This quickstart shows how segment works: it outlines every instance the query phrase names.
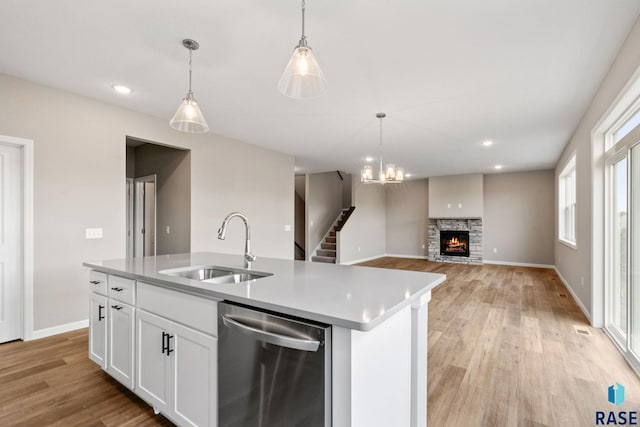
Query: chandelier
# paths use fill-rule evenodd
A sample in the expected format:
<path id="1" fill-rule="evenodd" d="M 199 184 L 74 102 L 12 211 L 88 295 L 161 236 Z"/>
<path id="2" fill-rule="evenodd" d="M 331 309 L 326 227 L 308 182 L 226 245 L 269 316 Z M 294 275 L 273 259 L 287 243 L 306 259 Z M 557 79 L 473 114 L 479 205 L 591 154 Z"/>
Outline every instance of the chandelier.
<path id="1" fill-rule="evenodd" d="M 369 164 L 364 165 L 361 171 L 361 183 L 377 183 L 381 184 L 402 183 L 404 179 L 404 172 L 402 168 L 396 167 L 396 165 L 391 163 L 386 164 L 386 166 L 383 170 L 382 147 L 382 119 L 386 117 L 386 113 L 379 113 L 375 115 L 380 121 L 380 145 L 379 168 L 378 179 L 374 178 L 374 170 L 373 165 Z"/>

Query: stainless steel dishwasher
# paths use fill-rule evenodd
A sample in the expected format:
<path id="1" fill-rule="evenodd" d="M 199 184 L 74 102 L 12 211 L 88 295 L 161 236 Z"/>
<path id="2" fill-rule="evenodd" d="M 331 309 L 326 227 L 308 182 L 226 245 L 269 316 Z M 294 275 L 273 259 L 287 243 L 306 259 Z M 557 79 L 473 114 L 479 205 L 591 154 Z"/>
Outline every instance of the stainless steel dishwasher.
<path id="1" fill-rule="evenodd" d="M 219 303 L 218 396 L 219 427 L 329 427 L 331 423 L 331 326 L 289 318 L 279 314 L 268 313 L 229 303 Z"/>

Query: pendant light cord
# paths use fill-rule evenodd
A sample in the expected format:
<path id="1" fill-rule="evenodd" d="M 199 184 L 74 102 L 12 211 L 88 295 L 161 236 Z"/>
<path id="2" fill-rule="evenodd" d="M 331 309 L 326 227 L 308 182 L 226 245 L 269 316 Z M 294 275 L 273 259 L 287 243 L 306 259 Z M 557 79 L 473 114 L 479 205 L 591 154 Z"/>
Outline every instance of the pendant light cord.
<path id="1" fill-rule="evenodd" d="M 189 82 L 188 97 L 191 98 L 192 98 L 192 49 L 189 49 Z"/>
<path id="2" fill-rule="evenodd" d="M 302 0 L 302 39 L 305 39 L 305 12 L 306 4 L 305 0 Z"/>
<path id="3" fill-rule="evenodd" d="M 384 175 L 383 172 L 383 162 L 382 158 L 383 154 L 382 141 L 382 123 L 383 117 L 380 117 L 380 157 L 379 161 L 380 167 L 380 178 L 381 180 Z"/>

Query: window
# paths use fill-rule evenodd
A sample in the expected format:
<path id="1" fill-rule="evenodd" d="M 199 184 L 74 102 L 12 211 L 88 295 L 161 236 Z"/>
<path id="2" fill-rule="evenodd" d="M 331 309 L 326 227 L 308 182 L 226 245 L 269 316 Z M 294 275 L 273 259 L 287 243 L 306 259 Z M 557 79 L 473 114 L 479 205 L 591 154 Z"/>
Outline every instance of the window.
<path id="1" fill-rule="evenodd" d="M 573 154 L 559 176 L 559 232 L 559 240 L 575 248 L 576 244 L 576 156 Z"/>

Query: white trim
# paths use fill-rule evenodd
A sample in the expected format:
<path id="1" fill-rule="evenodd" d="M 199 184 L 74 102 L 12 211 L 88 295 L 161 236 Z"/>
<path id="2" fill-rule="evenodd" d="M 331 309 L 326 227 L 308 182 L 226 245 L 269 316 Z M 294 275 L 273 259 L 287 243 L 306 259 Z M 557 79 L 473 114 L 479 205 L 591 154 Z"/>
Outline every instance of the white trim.
<path id="1" fill-rule="evenodd" d="M 388 254 L 386 253 L 382 256 L 389 257 L 401 258 L 416 259 L 422 259 L 427 260 L 428 258 L 428 256 L 413 255 L 393 254 Z"/>
<path id="2" fill-rule="evenodd" d="M 22 275 L 23 281 L 22 286 L 23 306 L 22 315 L 23 313 L 22 336 L 23 340 L 27 340 L 31 338 L 33 331 L 33 272 L 34 268 L 33 247 L 33 241 L 34 237 L 33 230 L 33 141 L 26 139 L 0 135 L 0 143 L 19 146 L 22 152 L 22 172 L 23 176 L 22 185 L 22 211 L 23 242 L 22 240 L 23 255 L 22 259 L 23 267 Z"/>
<path id="3" fill-rule="evenodd" d="M 363 262 L 369 261 L 380 258 L 385 256 L 384 254 L 381 254 L 377 255 L 365 258 L 343 262 L 339 263 L 342 265 L 351 265 Z"/>
<path id="4" fill-rule="evenodd" d="M 528 263 L 514 262 L 505 261 L 491 260 L 482 260 L 486 264 L 498 265 L 513 266 L 528 267 L 535 268 L 556 269 L 555 265 L 545 264 Z"/>
<path id="5" fill-rule="evenodd" d="M 39 339 L 67 332 L 90 327 L 89 326 L 89 319 L 78 321 L 47 328 L 36 330 L 34 330 L 28 340 L 32 340 Z"/>
<path id="6" fill-rule="evenodd" d="M 568 240 L 566 240 L 562 238 L 558 238 L 558 243 L 562 244 L 567 247 L 572 249 L 577 250 L 577 246 L 575 242 L 572 242 Z"/>
<path id="7" fill-rule="evenodd" d="M 609 133 L 615 125 L 620 123 L 621 117 L 629 114 L 629 110 L 637 101 L 640 96 L 640 68 L 639 66 L 601 117 L 591 130 L 591 166 L 592 170 L 591 195 L 591 209 L 592 213 L 591 224 L 591 231 L 592 239 L 591 246 L 592 304 L 594 319 L 592 323 L 600 326 L 604 325 L 604 306 L 605 302 L 604 293 L 605 272 L 604 263 L 605 252 L 604 248 L 605 244 L 604 213 L 605 202 L 604 185 L 604 155 L 606 151 L 607 139 Z"/>
<path id="8" fill-rule="evenodd" d="M 597 325 L 593 322 L 590 314 L 581 301 L 574 292 L 557 268 L 558 267 L 553 267 L 560 280 L 571 295 L 573 299 L 581 310 L 591 325 L 593 327 L 601 329 L 602 325 Z"/>

